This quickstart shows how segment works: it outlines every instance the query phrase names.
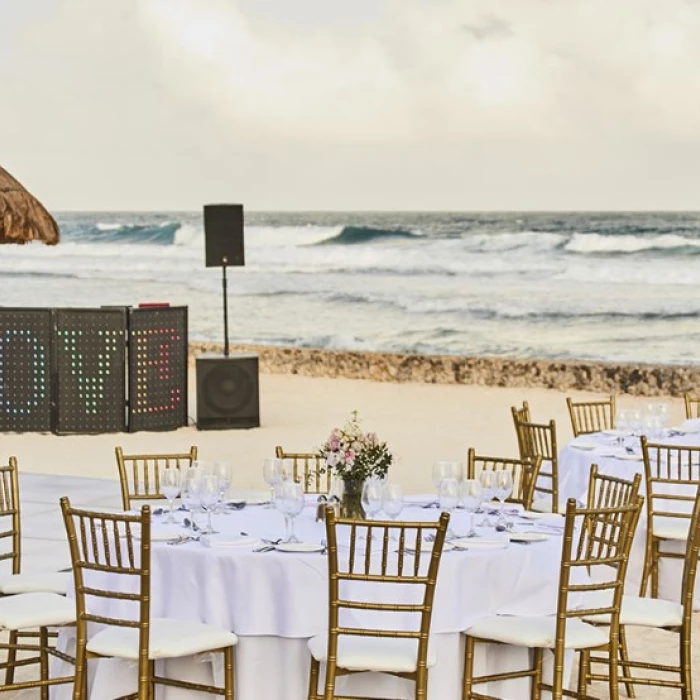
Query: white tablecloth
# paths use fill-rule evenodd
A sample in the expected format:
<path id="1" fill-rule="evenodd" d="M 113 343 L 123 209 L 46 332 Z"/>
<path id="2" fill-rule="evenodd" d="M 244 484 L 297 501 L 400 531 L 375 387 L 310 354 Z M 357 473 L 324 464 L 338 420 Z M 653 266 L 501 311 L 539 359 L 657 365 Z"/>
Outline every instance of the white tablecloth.
<path id="1" fill-rule="evenodd" d="M 241 639 L 236 651 L 237 700 L 301 700 L 306 697 L 309 659 L 306 640 L 327 629 L 327 559 L 323 554 L 256 553 L 249 547 L 208 548 L 197 542 L 175 546 L 154 542 L 152 553 L 152 616 L 207 622 L 234 631 Z M 430 698 L 456 700 L 460 697 L 464 647 L 461 632 L 481 618 L 495 614 L 531 615 L 554 614 L 556 607 L 562 537 L 553 534 L 549 540 L 524 546 L 511 542 L 506 549 L 445 552 L 443 556 L 436 591 L 432 627 L 439 660 L 430 677 Z M 283 534 L 281 514 L 261 506 L 214 517 L 215 528 L 228 533 L 248 533 L 257 537 L 276 538 Z M 121 661 L 92 662 L 91 700 L 111 698 L 135 689 L 136 667 Z M 523 667 L 528 661 L 528 652 L 503 646 L 489 646 L 476 662 L 481 672 Z M 342 681 L 359 693 L 412 697 L 412 684 L 386 676 L 381 683 L 367 674 Z M 303 541 L 318 543 L 325 537 L 325 525 L 314 521 L 315 507 L 307 507 L 297 521 L 297 534 Z M 505 687 L 491 691 L 511 700 L 528 697 L 527 682 L 511 682 Z M 438 512 L 407 504 L 401 517 L 405 520 L 436 520 Z M 211 673 L 210 664 L 178 660 L 176 674 Z M 94 610 L 102 614 L 116 614 L 130 603 L 101 601 Z M 451 522 L 457 532 L 468 531 L 467 515 L 458 511 Z M 184 696 L 171 688 L 167 690 L 167 699 Z M 96 585 L 105 583 L 97 577 L 90 582 Z M 56 697 L 68 697 L 58 690 Z"/>
<path id="2" fill-rule="evenodd" d="M 565 504 L 566 499 L 573 498 L 582 503 L 586 503 L 591 465 L 598 464 L 598 472 L 630 480 L 637 474 L 642 474 L 640 494 L 646 495 L 643 464 L 639 439 L 625 438 L 623 446 L 616 438 L 601 434 L 581 435 L 559 452 L 559 483 L 560 503 Z M 642 574 L 645 550 L 647 521 L 645 504 L 632 548 L 625 591 L 633 595 L 638 595 Z M 680 600 L 683 561 L 662 559 L 660 567 L 659 597 L 671 600 Z M 659 438 L 650 438 L 650 442 L 684 446 L 700 446 L 700 432 Z M 664 544 L 664 551 L 685 552 L 685 543 Z M 700 610 L 700 580 L 696 587 L 695 608 Z M 688 487 L 678 486 L 678 493 L 689 495 Z M 675 487 L 671 487 L 666 491 L 673 492 Z M 669 502 L 663 507 L 671 507 Z"/>

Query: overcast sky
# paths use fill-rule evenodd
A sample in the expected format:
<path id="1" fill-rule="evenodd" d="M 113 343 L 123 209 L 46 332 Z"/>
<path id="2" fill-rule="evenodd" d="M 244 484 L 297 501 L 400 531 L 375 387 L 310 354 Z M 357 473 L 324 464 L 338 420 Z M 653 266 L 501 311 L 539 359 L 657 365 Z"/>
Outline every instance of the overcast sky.
<path id="1" fill-rule="evenodd" d="M 54 210 L 199 209 L 204 202 L 237 201 L 252 209 L 395 210 L 414 209 L 700 209 L 700 2 L 696 0 L 177 0 L 0 0 L 0 162 Z"/>

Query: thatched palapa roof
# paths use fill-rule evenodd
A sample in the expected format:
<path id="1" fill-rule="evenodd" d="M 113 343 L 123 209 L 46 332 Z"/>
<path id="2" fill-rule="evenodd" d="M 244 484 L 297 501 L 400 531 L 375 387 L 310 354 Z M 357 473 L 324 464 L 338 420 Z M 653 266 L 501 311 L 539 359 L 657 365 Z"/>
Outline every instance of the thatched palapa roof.
<path id="1" fill-rule="evenodd" d="M 5 170 L 0 166 L 0 244 L 14 243 L 19 244 L 37 240 L 49 245 L 56 245 L 59 241 L 59 229 L 57 223 L 40 202 L 33 197 L 26 189 Z"/>

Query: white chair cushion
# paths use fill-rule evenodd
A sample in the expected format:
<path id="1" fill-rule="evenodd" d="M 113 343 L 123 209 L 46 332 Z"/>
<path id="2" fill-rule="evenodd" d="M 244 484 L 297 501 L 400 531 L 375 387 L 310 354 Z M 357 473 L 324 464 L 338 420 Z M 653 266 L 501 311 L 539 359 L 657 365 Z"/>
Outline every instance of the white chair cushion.
<path id="1" fill-rule="evenodd" d="M 155 618 L 150 621 L 149 659 L 176 658 L 194 655 L 202 652 L 217 650 L 237 644 L 238 638 L 230 631 L 202 623 L 165 618 Z M 137 660 L 139 655 L 139 629 L 111 626 L 99 632 L 88 641 L 87 651 L 103 656 Z"/>
<path id="2" fill-rule="evenodd" d="M 66 595 L 73 578 L 72 573 L 66 572 L 35 572 L 33 573 L 25 573 L 7 576 L 0 580 L 0 594 L 7 595 L 32 592 L 49 592 Z"/>
<path id="3" fill-rule="evenodd" d="M 75 601 L 55 593 L 45 592 L 31 592 L 0 598 L 0 627 L 9 630 L 20 630 L 67 625 L 76 622 L 76 612 Z"/>
<path id="4" fill-rule="evenodd" d="M 412 639 L 341 635 L 338 640 L 337 664 L 340 668 L 355 671 L 396 672 L 415 672 L 417 664 L 418 640 Z M 308 645 L 311 654 L 319 663 L 327 660 L 328 635 L 324 633 L 310 639 Z M 433 667 L 436 662 L 436 655 L 434 651 L 434 645 L 429 643 L 427 655 L 427 667 Z"/>
<path id="5" fill-rule="evenodd" d="M 660 518 L 653 523 L 652 533 L 654 537 L 665 539 L 680 541 L 685 541 L 688 539 L 689 527 L 689 519 L 671 519 L 661 520 Z"/>
<path id="6" fill-rule="evenodd" d="M 556 639 L 556 616 L 527 617 L 505 616 L 495 616 L 479 621 L 465 633 L 471 637 L 531 648 L 554 648 Z M 607 633 L 601 629 L 585 623 L 577 619 L 569 619 L 566 624 L 565 649 L 579 649 L 599 647 L 607 644 L 609 640 Z"/>
<path id="7" fill-rule="evenodd" d="M 659 599 L 641 598 L 634 596 L 623 596 L 620 617 L 620 624 L 624 625 L 660 628 L 678 627 L 682 625 L 683 609 L 682 604 L 671 601 Z M 610 604 L 610 593 L 601 591 L 586 600 L 586 608 L 604 607 Z M 585 616 L 586 621 L 604 624 L 610 619 L 608 614 Z"/>

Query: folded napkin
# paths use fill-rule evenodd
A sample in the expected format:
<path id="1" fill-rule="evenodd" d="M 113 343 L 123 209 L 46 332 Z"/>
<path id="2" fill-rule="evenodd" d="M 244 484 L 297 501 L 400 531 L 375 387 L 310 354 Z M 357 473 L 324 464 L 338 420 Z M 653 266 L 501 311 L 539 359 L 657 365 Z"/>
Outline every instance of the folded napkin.
<path id="1" fill-rule="evenodd" d="M 187 535 L 186 531 L 181 526 L 176 524 L 170 525 L 160 525 L 152 524 L 151 529 L 151 542 L 163 542 L 177 539 Z M 140 539 L 141 535 L 140 528 L 132 528 L 134 539 Z"/>
<path id="2" fill-rule="evenodd" d="M 262 544 L 262 541 L 258 538 L 250 536 L 237 536 L 222 534 L 217 534 L 213 535 L 203 535 L 200 540 L 203 545 L 209 547 L 253 547 Z"/>
<path id="3" fill-rule="evenodd" d="M 680 427 L 679 431 L 689 433 L 695 433 L 700 432 L 700 419 L 689 419 L 684 421 Z"/>

